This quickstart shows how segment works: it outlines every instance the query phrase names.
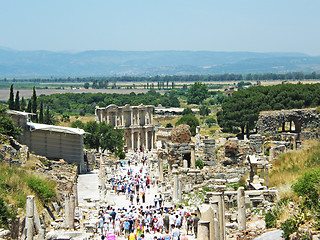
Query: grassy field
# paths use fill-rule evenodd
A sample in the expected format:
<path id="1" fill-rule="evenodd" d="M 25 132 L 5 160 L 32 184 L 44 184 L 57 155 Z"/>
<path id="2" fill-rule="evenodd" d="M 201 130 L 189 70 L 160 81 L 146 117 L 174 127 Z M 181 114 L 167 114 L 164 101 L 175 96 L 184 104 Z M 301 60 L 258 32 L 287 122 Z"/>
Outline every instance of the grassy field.
<path id="1" fill-rule="evenodd" d="M 320 142 L 315 140 L 304 143 L 304 148 L 297 150 L 293 151 L 293 150 L 280 155 L 276 160 L 272 162 L 273 167 L 270 173 L 270 187 L 277 187 L 279 191 L 280 198 L 287 197 L 294 197 L 291 185 L 295 182 L 297 178 L 301 177 L 304 173 L 312 169 L 320 168 Z"/>

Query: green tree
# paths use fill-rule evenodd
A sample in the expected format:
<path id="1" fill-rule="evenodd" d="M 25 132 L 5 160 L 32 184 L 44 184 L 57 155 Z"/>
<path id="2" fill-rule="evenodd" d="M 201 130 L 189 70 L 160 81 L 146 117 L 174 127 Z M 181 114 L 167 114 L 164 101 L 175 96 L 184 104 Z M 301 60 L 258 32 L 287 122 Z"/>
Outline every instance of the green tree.
<path id="1" fill-rule="evenodd" d="M 88 133 L 90 133 L 85 136 L 85 143 L 88 148 L 93 148 L 98 151 L 101 149 L 103 153 L 106 149 L 118 156 L 122 155 L 123 149 L 124 148 L 123 131 L 119 129 L 114 129 L 114 127 L 103 122 L 98 124 L 97 122 L 93 121 L 88 121 L 84 127 L 84 130 Z"/>
<path id="2" fill-rule="evenodd" d="M 14 98 L 13 87 L 13 83 L 10 88 L 9 99 L 8 101 L 9 109 L 13 110 L 14 108 Z"/>
<path id="3" fill-rule="evenodd" d="M 43 106 L 43 102 L 40 103 L 39 118 L 39 123 L 44 123 L 44 119 Z"/>
<path id="4" fill-rule="evenodd" d="M 54 125 L 57 121 L 57 120 L 54 115 L 50 110 L 49 106 L 48 105 L 44 114 L 44 122 L 45 124 L 49 124 Z"/>
<path id="5" fill-rule="evenodd" d="M 21 111 L 25 111 L 26 107 L 26 103 L 24 97 L 22 97 L 20 106 L 21 110 Z"/>
<path id="6" fill-rule="evenodd" d="M 29 113 L 31 113 L 32 110 L 31 101 L 30 99 L 28 102 L 26 111 Z"/>
<path id="7" fill-rule="evenodd" d="M 90 85 L 89 84 L 87 81 L 85 84 L 84 82 L 84 88 L 87 89 L 88 89 Z"/>
<path id="8" fill-rule="evenodd" d="M 19 135 L 21 134 L 21 129 L 16 127 L 15 126 L 11 118 L 8 117 L 6 113 L 6 109 L 4 108 L 0 108 L 0 133 L 2 134 L 11 136 L 15 138 Z"/>
<path id="9" fill-rule="evenodd" d="M 187 96 L 187 103 L 190 104 L 201 104 L 208 96 L 208 90 L 207 85 L 200 82 L 196 82 L 189 88 Z"/>
<path id="10" fill-rule="evenodd" d="M 208 116 L 210 113 L 211 112 L 208 106 L 204 105 L 202 105 L 201 107 L 200 105 L 199 114 L 202 116 Z"/>
<path id="11" fill-rule="evenodd" d="M 36 122 L 38 122 L 37 107 L 37 97 L 35 87 L 33 87 L 33 94 L 31 99 L 31 103 L 32 113 L 34 113 L 33 117 L 32 115 L 32 120 Z"/>
<path id="12" fill-rule="evenodd" d="M 18 111 L 20 110 L 20 102 L 19 91 L 16 92 L 16 93 L 14 105 L 14 109 Z"/>
<path id="13" fill-rule="evenodd" d="M 194 115 L 194 114 L 191 108 L 188 107 L 184 109 L 181 114 L 184 115 L 190 115 L 188 114 Z"/>
<path id="14" fill-rule="evenodd" d="M 81 121 L 79 120 L 77 120 L 71 123 L 71 127 L 74 128 L 84 129 L 85 128 L 85 124 Z"/>
<path id="15" fill-rule="evenodd" d="M 176 126 L 183 124 L 186 124 L 190 126 L 190 131 L 192 136 L 195 136 L 196 132 L 196 127 L 199 126 L 199 120 L 192 114 L 188 114 L 183 116 L 177 121 Z"/>
<path id="16" fill-rule="evenodd" d="M 212 125 L 217 123 L 215 118 L 213 117 L 209 117 L 209 118 L 205 120 L 207 121 L 205 121 L 208 126 L 211 127 Z"/>

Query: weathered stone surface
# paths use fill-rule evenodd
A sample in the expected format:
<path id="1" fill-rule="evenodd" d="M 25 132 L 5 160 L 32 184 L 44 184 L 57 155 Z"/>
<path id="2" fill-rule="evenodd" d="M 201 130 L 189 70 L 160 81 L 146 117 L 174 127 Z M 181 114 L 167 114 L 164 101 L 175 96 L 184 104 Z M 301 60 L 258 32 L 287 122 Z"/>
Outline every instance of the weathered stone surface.
<path id="1" fill-rule="evenodd" d="M 283 123 L 288 122 L 294 122 L 296 132 L 300 132 L 306 129 L 316 129 L 320 127 L 320 113 L 317 112 L 316 109 L 294 109 L 292 110 L 270 111 L 261 112 L 258 119 L 256 126 L 257 130 L 259 134 L 272 133 L 277 133 L 282 126 Z"/>

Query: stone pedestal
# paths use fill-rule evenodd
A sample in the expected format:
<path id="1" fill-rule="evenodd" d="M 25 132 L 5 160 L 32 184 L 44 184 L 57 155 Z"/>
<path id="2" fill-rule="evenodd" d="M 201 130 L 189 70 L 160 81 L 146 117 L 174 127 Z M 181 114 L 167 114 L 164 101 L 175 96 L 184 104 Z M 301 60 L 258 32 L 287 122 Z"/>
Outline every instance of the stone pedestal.
<path id="1" fill-rule="evenodd" d="M 243 231 L 246 230 L 246 216 L 245 199 L 245 194 L 243 186 L 238 188 L 237 196 L 238 214 L 238 222 L 239 230 Z"/>
<path id="2" fill-rule="evenodd" d="M 210 222 L 208 221 L 199 221 L 198 224 L 198 239 L 205 240 L 210 240 L 210 227 L 209 229 Z"/>

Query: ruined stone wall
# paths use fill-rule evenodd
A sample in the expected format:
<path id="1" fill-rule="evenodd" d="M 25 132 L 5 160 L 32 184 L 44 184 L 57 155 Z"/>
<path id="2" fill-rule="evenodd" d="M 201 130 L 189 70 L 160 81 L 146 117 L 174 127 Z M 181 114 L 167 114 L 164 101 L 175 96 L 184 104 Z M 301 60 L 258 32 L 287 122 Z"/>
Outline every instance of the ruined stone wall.
<path id="1" fill-rule="evenodd" d="M 295 109 L 291 110 L 271 111 L 261 112 L 256 125 L 257 131 L 260 134 L 270 133 L 272 134 L 277 133 L 282 126 L 283 123 L 288 122 L 293 122 L 295 126 L 295 132 L 300 132 L 308 130 L 312 130 L 316 129 L 320 127 L 320 113 L 315 109 Z"/>

